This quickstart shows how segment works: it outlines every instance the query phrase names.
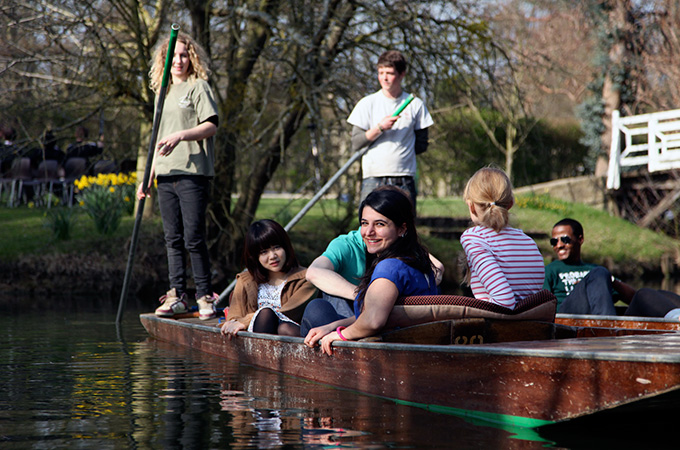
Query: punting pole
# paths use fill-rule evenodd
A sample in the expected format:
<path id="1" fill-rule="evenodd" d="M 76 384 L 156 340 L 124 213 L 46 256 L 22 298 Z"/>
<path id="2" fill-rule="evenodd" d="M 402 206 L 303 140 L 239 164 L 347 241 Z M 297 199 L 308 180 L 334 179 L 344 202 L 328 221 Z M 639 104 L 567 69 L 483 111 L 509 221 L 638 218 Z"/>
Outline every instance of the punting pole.
<path id="1" fill-rule="evenodd" d="M 148 188 L 150 180 L 151 168 L 153 163 L 160 122 L 167 89 L 178 32 L 180 28 L 178 24 L 171 25 L 171 32 L 161 86 L 155 112 L 144 175 L 142 182 L 142 186 Z M 133 263 L 137 245 L 139 231 L 141 224 L 144 207 L 145 198 L 141 198 L 138 203 L 138 207 L 132 234 L 131 241 L 125 275 L 121 292 L 116 320 L 117 324 L 121 322 L 127 298 L 132 270 Z"/>
<path id="2" fill-rule="evenodd" d="M 371 145 L 367 145 L 352 155 L 348 161 L 343 165 L 299 212 L 296 216 L 292 218 L 284 228 L 286 232 L 290 231 L 295 224 L 305 215 L 332 186 L 342 174 L 344 174 L 355 161 L 363 156 L 371 147 Z M 225 289 L 220 295 L 216 305 L 221 304 L 235 287 L 236 282 L 235 278 Z M 391 116 L 398 116 L 414 98 L 411 93 L 395 111 Z"/>

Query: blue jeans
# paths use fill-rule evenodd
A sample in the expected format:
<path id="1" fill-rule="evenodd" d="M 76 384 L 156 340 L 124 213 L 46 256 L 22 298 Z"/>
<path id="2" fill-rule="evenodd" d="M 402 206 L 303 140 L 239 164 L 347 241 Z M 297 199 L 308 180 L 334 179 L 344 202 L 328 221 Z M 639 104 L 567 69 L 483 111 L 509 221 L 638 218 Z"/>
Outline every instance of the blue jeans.
<path id="1" fill-rule="evenodd" d="M 310 330 L 313 328 L 325 325 L 354 315 L 354 312 L 345 299 L 328 295 L 324 293 L 324 298 L 313 299 L 306 307 L 300 325 L 300 333 L 302 337 L 306 337 Z"/>
<path id="2" fill-rule="evenodd" d="M 190 258 L 197 298 L 207 295 L 212 294 L 210 267 L 210 261 L 206 241 L 206 210 L 208 202 L 210 178 L 203 176 L 180 175 L 182 176 L 160 176 L 157 183 L 158 199 L 163 224 L 168 262 L 170 288 L 175 288 L 179 294 L 186 292 L 187 282 L 185 248 Z"/>
<path id="3" fill-rule="evenodd" d="M 604 315 L 616 315 L 612 294 L 612 290 L 611 273 L 604 267 L 598 266 L 590 271 L 580 282 L 575 285 L 573 291 L 567 296 L 558 309 L 558 313 L 573 314 Z"/>
<path id="4" fill-rule="evenodd" d="M 411 197 L 411 198 L 415 212 L 416 202 L 416 195 L 417 195 L 414 177 L 408 176 L 395 176 L 393 177 L 370 177 L 362 179 L 360 204 L 375 188 L 380 186 L 389 185 L 397 186 L 407 192 Z"/>

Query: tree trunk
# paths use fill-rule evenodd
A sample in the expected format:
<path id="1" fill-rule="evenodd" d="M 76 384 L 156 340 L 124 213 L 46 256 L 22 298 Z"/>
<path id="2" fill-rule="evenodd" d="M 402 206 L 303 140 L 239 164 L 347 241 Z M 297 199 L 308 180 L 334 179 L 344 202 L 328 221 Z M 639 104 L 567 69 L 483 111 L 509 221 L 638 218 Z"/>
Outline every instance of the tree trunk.
<path id="1" fill-rule="evenodd" d="M 220 262 L 219 267 L 229 271 L 241 270 L 241 258 L 244 236 L 255 215 L 261 196 L 281 162 L 281 157 L 307 116 L 307 107 L 303 97 L 306 92 L 322 84 L 323 77 L 332 67 L 343 37 L 356 8 L 355 3 L 335 0 L 328 4 L 327 14 L 319 25 L 312 41 L 315 45 L 308 55 L 300 60 L 299 73 L 289 80 L 285 91 L 299 94 L 289 96 L 281 106 L 280 111 L 284 111 L 278 119 L 279 127 L 266 137 L 266 144 L 258 147 L 263 150 L 249 177 L 241 182 L 238 199 L 232 206 L 231 195 L 234 190 L 234 166 L 239 138 L 237 127 L 242 115 L 242 110 L 249 78 L 253 72 L 255 63 L 264 51 L 272 30 L 259 21 L 248 22 L 248 27 L 242 34 L 238 49 L 233 56 L 233 62 L 229 66 L 229 82 L 220 120 L 229 127 L 218 137 L 219 147 L 217 154 L 216 176 L 213 188 L 214 200 L 209 208 L 209 243 L 212 258 Z M 251 4 L 259 4 L 264 14 L 275 16 L 279 7 L 279 0 Z M 221 273 L 218 278 L 226 275 Z"/>
<path id="2" fill-rule="evenodd" d="M 597 158 L 595 173 L 596 176 L 605 176 L 607 172 L 608 162 L 608 157 L 611 151 L 612 133 L 612 112 L 620 109 L 621 103 L 621 93 L 620 86 L 617 86 L 608 72 L 604 80 L 602 94 L 602 99 L 604 106 L 603 124 L 604 128 L 601 137 L 601 152 Z M 619 64 L 623 59 L 622 43 L 617 43 L 612 49 L 610 53 L 610 57 L 613 62 L 617 60 Z"/>
<path id="3" fill-rule="evenodd" d="M 506 158 L 506 173 L 509 179 L 512 180 L 512 175 L 514 158 L 514 154 L 516 150 L 515 144 L 515 140 L 517 136 L 517 128 L 513 125 L 511 121 L 507 121 L 506 124 L 505 154 Z"/>
<path id="4" fill-rule="evenodd" d="M 622 77 L 616 71 L 624 71 L 627 58 L 626 44 L 630 34 L 627 32 L 631 25 L 628 18 L 631 6 L 629 0 L 611 0 L 612 8 L 609 14 L 609 31 L 615 39 L 609 51 L 609 63 L 605 74 L 602 91 L 602 99 L 604 108 L 603 123 L 604 128 L 601 137 L 601 151 L 597 158 L 595 176 L 606 176 L 612 138 L 612 114 L 614 110 L 621 110 L 621 94 L 623 81 L 614 80 L 614 76 Z"/>
<path id="5" fill-rule="evenodd" d="M 141 138 L 140 141 L 142 143 L 139 147 L 137 154 L 137 183 L 136 188 L 143 182 L 147 161 L 148 151 L 148 142 L 150 138 L 152 125 L 145 121 L 141 121 L 139 130 Z M 154 212 L 153 203 L 155 196 L 150 197 L 152 198 L 147 198 L 144 203 L 144 207 L 143 218 L 147 219 L 153 216 Z M 139 200 L 135 199 L 134 215 L 136 216 L 139 205 Z"/>

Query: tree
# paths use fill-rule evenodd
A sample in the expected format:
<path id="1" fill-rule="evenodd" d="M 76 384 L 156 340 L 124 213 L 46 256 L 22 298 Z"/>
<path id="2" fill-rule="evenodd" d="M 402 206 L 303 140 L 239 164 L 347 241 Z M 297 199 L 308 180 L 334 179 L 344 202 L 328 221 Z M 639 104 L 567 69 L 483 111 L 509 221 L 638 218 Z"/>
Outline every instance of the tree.
<path id="1" fill-rule="evenodd" d="M 470 58 L 464 51 L 457 55 L 463 38 L 471 46 L 467 50 L 474 54 L 474 44 L 483 45 L 484 29 L 474 27 L 475 21 L 466 15 L 467 6 L 445 2 L 384 2 L 368 4 L 337 0 L 325 2 L 299 1 L 250 2 L 239 8 L 215 8 L 213 13 L 233 41 L 238 39 L 238 52 L 229 52 L 233 42 L 227 41 L 222 52 L 212 52 L 222 69 L 218 84 L 228 87 L 220 94 L 224 101 L 222 115 L 230 125 L 227 129 L 220 127 L 220 141 L 223 148 L 218 164 L 216 201 L 211 207 L 213 248 L 215 257 L 221 257 L 225 267 L 237 267 L 236 256 L 240 253 L 241 237 L 254 215 L 261 195 L 277 169 L 290 152 L 300 130 L 307 130 L 306 124 L 313 120 L 317 141 L 322 143 L 321 155 L 330 155 L 329 143 L 337 142 L 337 136 L 348 135 L 345 119 L 358 99 L 375 88 L 375 63 L 378 54 L 387 48 L 397 48 L 405 51 L 412 61 L 409 75 L 410 89 L 427 93 L 432 73 L 442 71 L 452 72 L 452 67 L 465 67 L 453 63 L 459 56 Z M 237 190 L 239 198 L 232 205 L 231 194 Z M 243 166 L 250 176 L 237 176 Z M 249 163 L 240 165 L 251 154 Z"/>
<path id="2" fill-rule="evenodd" d="M 596 72 L 590 87 L 592 96 L 584 102 L 581 113 L 585 127 L 587 142 L 595 155 L 602 159 L 608 157 L 611 140 L 611 113 L 616 109 L 625 116 L 676 108 L 680 105 L 680 94 L 676 81 L 679 74 L 675 62 L 680 55 L 680 43 L 676 31 L 680 23 L 680 12 L 677 2 L 669 0 L 658 0 L 646 2 L 620 1 L 584 1 L 580 5 L 591 28 L 598 50 L 594 65 Z M 601 163 L 599 173 L 605 165 Z"/>
<path id="3" fill-rule="evenodd" d="M 506 173 L 514 180 L 514 164 L 519 152 L 527 150 L 529 146 L 524 144 L 540 121 L 560 123 L 574 115 L 573 107 L 582 98 L 590 73 L 587 58 L 589 46 L 588 40 L 582 40 L 582 15 L 577 11 L 562 6 L 560 2 L 511 0 L 487 6 L 485 14 L 492 30 L 497 50 L 503 57 L 487 58 L 488 64 L 475 85 L 468 89 L 465 102 L 473 115 L 481 125 L 493 146 L 503 155 Z M 496 114 L 482 114 L 483 108 Z"/>
<path id="4" fill-rule="evenodd" d="M 177 21 L 204 46 L 212 59 L 213 78 L 220 116 L 217 138 L 216 174 L 209 211 L 209 245 L 216 268 L 229 272 L 238 270 L 242 238 L 257 209 L 262 194 L 281 166 L 301 172 L 301 179 L 311 178 L 316 167 L 299 162 L 309 161 L 307 141 L 314 136 L 324 167 L 336 167 L 345 160 L 349 131 L 345 121 L 352 107 L 363 95 L 377 89 L 375 66 L 378 54 L 390 47 L 405 51 L 410 62 L 406 88 L 424 97 L 431 96 L 435 80 L 446 78 L 469 81 L 477 76 L 478 66 L 493 41 L 474 1 L 421 1 L 383 0 L 376 2 L 359 2 L 352 0 L 154 0 L 87 0 L 60 2 L 7 0 L 2 15 L 6 54 L 1 89 L 4 94 L 15 92 L 29 82 L 31 95 L 20 108 L 17 95 L 8 99 L 8 105 L 23 118 L 28 117 L 28 107 L 43 111 L 54 109 L 55 130 L 66 131 L 76 123 L 94 120 L 99 111 L 105 111 L 105 122 L 122 140 L 112 140 L 111 147 L 119 149 L 121 157 L 145 157 L 148 128 L 152 118 L 153 98 L 148 87 L 147 75 L 153 47 L 168 32 L 171 21 Z"/>
<path id="5" fill-rule="evenodd" d="M 2 9 L 3 76 L 0 82 L 0 88 L 3 93 L 2 108 L 7 120 L 15 123 L 21 134 L 25 145 L 37 140 L 44 128 L 51 128 L 60 139 L 70 138 L 76 125 L 88 125 L 106 135 L 106 157 L 113 159 L 135 158 L 142 139 L 139 134 L 140 122 L 150 122 L 153 111 L 153 100 L 146 77 L 149 67 L 150 51 L 160 32 L 162 22 L 147 12 L 148 5 L 119 1 L 86 1 L 54 2 L 32 1 L 18 2 L 11 0 Z M 158 1 L 155 9 L 165 15 L 171 10 L 166 1 Z"/>

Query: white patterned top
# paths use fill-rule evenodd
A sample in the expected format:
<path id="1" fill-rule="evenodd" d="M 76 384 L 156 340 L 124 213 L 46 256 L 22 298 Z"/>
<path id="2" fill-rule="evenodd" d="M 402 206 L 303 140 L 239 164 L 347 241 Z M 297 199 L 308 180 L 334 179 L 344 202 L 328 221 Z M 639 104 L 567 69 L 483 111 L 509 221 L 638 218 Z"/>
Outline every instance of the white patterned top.
<path id="1" fill-rule="evenodd" d="M 296 323 L 280 312 L 281 306 L 281 294 L 286 283 L 285 280 L 278 285 L 274 285 L 267 283 L 258 284 L 258 309 L 255 313 L 248 327 L 248 331 L 252 333 L 253 329 L 254 323 L 260 311 L 265 308 L 269 308 L 275 312 L 279 320 L 292 323 Z"/>

